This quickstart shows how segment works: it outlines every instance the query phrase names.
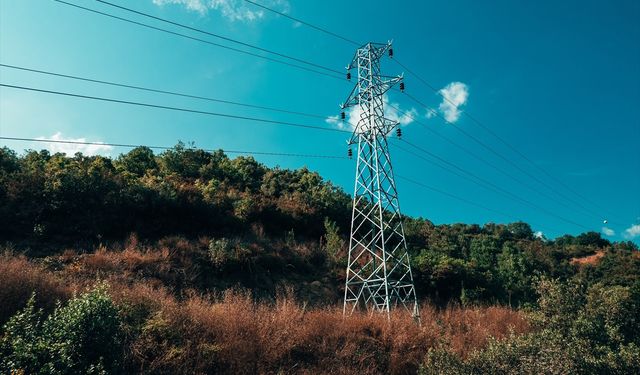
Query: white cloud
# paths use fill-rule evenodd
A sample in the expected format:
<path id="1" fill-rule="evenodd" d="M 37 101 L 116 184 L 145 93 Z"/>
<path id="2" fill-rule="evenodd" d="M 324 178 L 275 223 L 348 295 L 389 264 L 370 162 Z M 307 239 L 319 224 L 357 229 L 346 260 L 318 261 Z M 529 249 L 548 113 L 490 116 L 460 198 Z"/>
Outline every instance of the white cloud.
<path id="1" fill-rule="evenodd" d="M 606 235 L 607 236 L 613 236 L 615 235 L 615 231 L 613 229 L 606 227 L 602 227 L 602 233 Z"/>
<path id="2" fill-rule="evenodd" d="M 178 4 L 183 6 L 189 10 L 198 12 L 202 15 L 207 14 L 210 10 L 217 11 L 226 18 L 232 21 L 247 21 L 249 22 L 264 18 L 265 11 L 242 0 L 153 0 L 154 4 L 161 6 L 168 4 Z M 281 12 L 287 13 L 291 9 L 287 0 L 263 0 L 261 3 L 268 7 L 274 8 Z"/>
<path id="3" fill-rule="evenodd" d="M 389 97 L 385 94 L 383 97 L 383 105 L 385 109 L 385 117 L 393 121 L 397 121 L 402 126 L 406 126 L 413 122 L 418 115 L 418 111 L 414 108 L 407 110 L 401 108 L 399 104 L 390 102 Z M 355 126 L 359 121 L 363 112 L 360 107 L 356 105 L 345 110 L 346 119 L 344 121 L 340 119 L 339 115 L 327 117 L 326 122 L 335 126 L 340 129 L 345 129 L 353 130 Z"/>
<path id="4" fill-rule="evenodd" d="M 339 129 L 343 129 L 347 126 L 344 125 L 348 124 L 345 122 L 348 120 L 343 121 L 341 120 L 339 115 L 334 115 L 336 116 L 330 116 L 324 121 L 327 122 L 329 124 L 333 125 Z"/>
<path id="5" fill-rule="evenodd" d="M 448 122 L 455 123 L 459 118 L 462 112 L 460 108 L 466 104 L 469 94 L 468 86 L 466 84 L 459 82 L 452 82 L 439 91 L 443 98 L 443 99 L 439 106 L 440 110 Z"/>
<path id="6" fill-rule="evenodd" d="M 354 106 L 348 108 L 344 110 L 345 114 L 345 118 L 343 121 L 340 117 L 340 115 L 330 116 L 325 121 L 339 129 L 344 129 L 353 130 L 359 119 L 362 113 L 359 106 Z"/>
<path id="7" fill-rule="evenodd" d="M 46 143 L 46 148 L 53 153 L 64 153 L 72 157 L 77 151 L 89 156 L 107 153 L 113 149 L 112 146 L 101 144 L 87 144 L 59 143 L 52 142 L 50 143 Z M 45 137 L 38 137 L 39 140 L 48 140 L 70 142 L 87 142 L 86 138 L 64 138 L 60 132 L 58 132 L 49 138 Z M 101 143 L 100 141 L 95 143 Z"/>
<path id="8" fill-rule="evenodd" d="M 387 118 L 393 121 L 397 121 L 401 126 L 405 126 L 411 124 L 415 119 L 418 115 L 418 111 L 414 108 L 407 110 L 402 109 L 397 103 L 390 103 L 388 96 L 385 95 L 383 98 L 386 115 Z"/>
<path id="9" fill-rule="evenodd" d="M 640 224 L 635 224 L 628 227 L 630 228 L 625 229 L 623 236 L 627 239 L 633 239 L 639 236 L 640 236 Z"/>
<path id="10" fill-rule="evenodd" d="M 543 232 L 542 231 L 538 231 L 534 233 L 534 237 L 540 239 L 544 239 L 545 237 Z"/>

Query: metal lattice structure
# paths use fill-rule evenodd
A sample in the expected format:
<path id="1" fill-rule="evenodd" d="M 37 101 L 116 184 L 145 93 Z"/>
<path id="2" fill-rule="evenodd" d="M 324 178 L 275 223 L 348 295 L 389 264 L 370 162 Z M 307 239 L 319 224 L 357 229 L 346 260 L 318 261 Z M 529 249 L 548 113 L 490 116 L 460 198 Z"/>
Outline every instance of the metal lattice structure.
<path id="1" fill-rule="evenodd" d="M 419 314 L 414 284 L 406 244 L 395 181 L 389 151 L 387 137 L 400 124 L 384 117 L 383 95 L 396 84 L 402 82 L 403 76 L 390 77 L 381 75 L 380 59 L 387 54 L 392 55 L 391 43 L 384 44 L 368 43 L 358 49 L 347 69 L 357 68 L 357 83 L 342 108 L 352 107 L 351 117 L 356 117 L 358 121 L 348 145 L 357 144 L 357 160 L 348 261 L 345 286 L 344 313 L 353 313 L 357 308 L 389 314 L 392 308 L 402 304 L 418 320 Z"/>

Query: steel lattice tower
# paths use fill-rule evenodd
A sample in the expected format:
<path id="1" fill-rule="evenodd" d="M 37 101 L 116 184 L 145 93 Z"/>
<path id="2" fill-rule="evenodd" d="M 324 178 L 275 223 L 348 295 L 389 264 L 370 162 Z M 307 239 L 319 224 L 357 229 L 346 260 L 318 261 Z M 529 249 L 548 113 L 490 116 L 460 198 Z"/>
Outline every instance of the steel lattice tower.
<path id="1" fill-rule="evenodd" d="M 381 75 L 380 59 L 388 53 L 392 55 L 391 43 L 384 44 L 368 43 L 358 49 L 347 69 L 357 68 L 357 83 L 342 108 L 355 107 L 352 114 L 360 114 L 349 144 L 357 144 L 357 160 L 348 261 L 345 286 L 344 313 L 351 313 L 358 308 L 364 308 L 368 311 L 386 312 L 389 317 L 391 308 L 401 304 L 418 319 L 419 314 L 414 284 L 407 250 L 398 197 L 388 146 L 387 136 L 400 124 L 384 117 L 383 95 L 397 83 L 402 82 L 403 76 L 390 77 Z"/>

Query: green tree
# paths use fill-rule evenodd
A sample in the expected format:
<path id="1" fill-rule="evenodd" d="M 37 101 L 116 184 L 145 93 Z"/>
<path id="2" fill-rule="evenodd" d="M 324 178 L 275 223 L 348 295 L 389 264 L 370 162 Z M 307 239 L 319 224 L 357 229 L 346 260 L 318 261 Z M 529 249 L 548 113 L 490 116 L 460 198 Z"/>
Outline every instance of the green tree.
<path id="1" fill-rule="evenodd" d="M 130 173 L 135 176 L 140 177 L 144 175 L 147 171 L 157 169 L 157 163 L 153 152 L 149 147 L 141 146 L 133 149 L 127 153 L 118 157 L 115 163 L 117 170 Z"/>
<path id="2" fill-rule="evenodd" d="M 324 239 L 324 247 L 331 260 L 335 261 L 339 252 L 345 248 L 345 242 L 342 238 L 339 233 L 339 228 L 336 223 L 332 221 L 328 218 L 325 218 L 324 223 L 325 232 Z"/>
<path id="3" fill-rule="evenodd" d="M 432 250 L 422 250 L 417 256 L 413 258 L 412 263 L 416 272 L 416 278 L 425 290 L 423 292 L 431 295 L 439 302 L 449 301 L 453 298 L 460 298 L 464 280 L 468 277 L 469 270 L 469 266 L 464 260 L 451 257 L 445 254 Z M 466 283 L 468 288 L 470 283 Z"/>
<path id="4" fill-rule="evenodd" d="M 494 266 L 497 253 L 499 248 L 498 243 L 495 238 L 484 235 L 481 235 L 472 239 L 470 247 L 470 260 L 474 261 L 479 268 L 487 270 L 492 268 Z"/>
<path id="5" fill-rule="evenodd" d="M 212 158 L 212 154 L 203 150 L 185 146 L 186 145 L 180 141 L 174 148 L 166 151 L 161 154 L 159 160 L 159 165 L 163 174 L 167 175 L 174 174 L 181 177 L 194 179 L 201 176 L 201 171 L 208 166 Z"/>
<path id="6" fill-rule="evenodd" d="M 497 272 L 501 282 L 507 293 L 509 307 L 511 306 L 514 294 L 519 295 L 520 299 L 526 295 L 530 287 L 531 282 L 530 273 L 526 264 L 526 260 L 522 253 L 511 245 L 507 243 L 503 246 L 502 252 L 497 256 Z"/>
<path id="7" fill-rule="evenodd" d="M 610 246 L 610 242 L 607 240 L 602 238 L 600 233 L 591 231 L 589 232 L 583 233 L 579 235 L 575 238 L 575 243 L 582 246 L 591 246 L 599 248 Z"/>
<path id="8" fill-rule="evenodd" d="M 528 223 L 521 222 L 515 222 L 507 225 L 507 229 L 511 236 L 515 239 L 533 240 L 533 231 Z"/>

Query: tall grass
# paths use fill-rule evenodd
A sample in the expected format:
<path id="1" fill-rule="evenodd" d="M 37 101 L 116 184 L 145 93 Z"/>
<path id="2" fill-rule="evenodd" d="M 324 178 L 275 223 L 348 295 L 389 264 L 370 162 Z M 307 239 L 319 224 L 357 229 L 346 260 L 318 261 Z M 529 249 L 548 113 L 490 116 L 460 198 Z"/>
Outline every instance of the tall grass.
<path id="1" fill-rule="evenodd" d="M 31 295 L 35 292 L 38 296 L 37 307 L 42 308 L 49 311 L 53 309 L 57 300 L 67 300 L 71 294 L 71 288 L 56 277 L 47 271 L 41 266 L 36 265 L 23 256 L 15 256 L 9 252 L 6 252 L 0 255 L 0 325 L 4 324 L 15 312 L 25 306 Z"/>
<path id="2" fill-rule="evenodd" d="M 111 285 L 110 293 L 121 313 L 128 349 L 125 360 L 127 373 L 160 374 L 293 374 L 401 374 L 416 373 L 429 348 L 444 347 L 463 358 L 476 349 L 483 348 L 491 337 L 499 338 L 529 331 L 528 323 L 519 312 L 503 307 L 466 307 L 452 306 L 442 309 L 425 303 L 421 308 L 421 327 L 405 311 L 395 310 L 389 320 L 385 315 L 358 313 L 344 317 L 340 305 L 331 304 L 325 307 L 310 307 L 296 298 L 296 291 L 289 290 L 268 301 L 256 299 L 251 293 L 237 289 L 219 293 L 190 281 L 202 266 L 208 241 L 202 240 L 198 248 L 177 239 L 160 242 L 156 248 L 143 247 L 133 239 L 115 251 L 103 247 L 90 254 L 78 254 L 69 250 L 59 256 L 35 262 L 22 257 L 6 253 L 0 257 L 0 316 L 3 322 L 23 306 L 35 290 L 40 306 L 50 309 L 57 300 L 67 300 L 74 290 L 79 290 L 100 280 L 106 280 Z"/>
<path id="3" fill-rule="evenodd" d="M 344 317 L 339 306 L 309 309 L 283 295 L 274 304 L 256 302 L 249 293 L 228 290 L 219 300 L 195 295 L 179 302 L 160 290 L 145 289 L 131 295 L 115 297 L 133 306 L 140 300 L 144 304 L 161 304 L 157 310 L 147 307 L 148 317 L 140 327 L 138 336 L 133 340 L 129 362 L 138 372 L 158 374 L 228 373 L 268 373 L 395 374 L 416 373 L 428 349 L 444 345 L 463 357 L 486 344 L 489 337 L 501 338 L 512 332 L 520 333 L 528 331 L 528 324 L 519 313 L 506 308 L 494 307 L 463 308 L 455 307 L 439 310 L 429 305 L 422 306 L 422 326 L 418 326 L 407 313 L 399 310 L 393 313 L 389 321 L 385 315 L 359 313 Z"/>

